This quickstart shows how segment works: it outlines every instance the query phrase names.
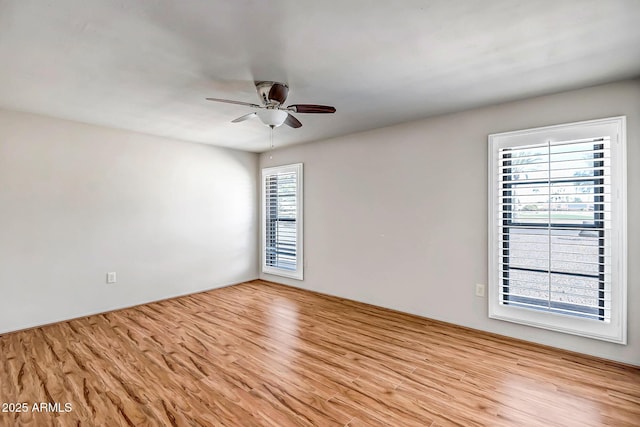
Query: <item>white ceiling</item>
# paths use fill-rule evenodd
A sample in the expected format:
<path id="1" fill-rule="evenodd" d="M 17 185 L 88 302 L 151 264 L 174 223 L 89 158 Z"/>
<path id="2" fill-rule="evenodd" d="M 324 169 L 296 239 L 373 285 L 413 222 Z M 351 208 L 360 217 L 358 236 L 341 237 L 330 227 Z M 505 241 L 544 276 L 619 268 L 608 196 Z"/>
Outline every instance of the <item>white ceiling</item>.
<path id="1" fill-rule="evenodd" d="M 232 125 L 231 120 L 252 111 L 246 107 L 204 101 L 205 97 L 229 98 L 249 102 L 258 101 L 252 80 L 286 81 L 290 86 L 288 103 L 310 103 L 334 105 L 338 111 L 332 115 L 296 114 L 304 126 L 298 130 L 283 126 L 274 131 L 275 146 L 321 139 L 463 109 L 640 76 L 640 0 L 450 0 L 390 1 L 352 0 L 333 1 L 269 0 L 0 0 L 0 107 L 146 133 L 252 151 L 266 151 L 270 130 L 257 119 Z"/>

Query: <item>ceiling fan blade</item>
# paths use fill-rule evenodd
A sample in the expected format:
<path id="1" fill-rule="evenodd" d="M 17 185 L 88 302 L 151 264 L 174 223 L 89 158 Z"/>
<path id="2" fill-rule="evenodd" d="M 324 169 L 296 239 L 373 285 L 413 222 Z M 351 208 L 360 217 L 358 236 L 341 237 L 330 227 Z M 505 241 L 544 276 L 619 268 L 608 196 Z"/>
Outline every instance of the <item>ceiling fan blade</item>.
<path id="1" fill-rule="evenodd" d="M 281 104 L 285 101 L 288 95 L 288 87 L 284 85 L 278 83 L 274 83 L 271 87 L 268 96 L 269 100 L 276 101 Z"/>
<path id="2" fill-rule="evenodd" d="M 335 113 L 336 109 L 332 106 L 319 105 L 309 104 L 295 104 L 287 107 L 288 110 L 299 113 Z"/>
<path id="3" fill-rule="evenodd" d="M 236 123 L 244 121 L 252 118 L 257 117 L 256 111 L 251 113 L 247 114 L 232 120 L 232 123 Z"/>
<path id="4" fill-rule="evenodd" d="M 289 113 L 287 117 L 285 120 L 284 124 L 285 124 L 293 128 L 300 128 L 302 125 L 302 123 L 292 115 L 290 114 Z"/>
<path id="5" fill-rule="evenodd" d="M 206 98 L 206 100 L 225 103 L 240 105 L 247 106 L 255 108 L 260 108 L 260 106 L 259 105 L 245 102 L 231 100 L 215 98 Z"/>

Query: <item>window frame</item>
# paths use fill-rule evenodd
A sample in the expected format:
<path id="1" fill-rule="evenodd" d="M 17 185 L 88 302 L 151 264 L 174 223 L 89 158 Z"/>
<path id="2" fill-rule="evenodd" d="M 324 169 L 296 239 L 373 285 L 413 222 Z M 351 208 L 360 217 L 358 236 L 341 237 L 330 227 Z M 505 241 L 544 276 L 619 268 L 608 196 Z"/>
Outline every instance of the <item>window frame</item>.
<path id="1" fill-rule="evenodd" d="M 489 318 L 497 319 L 626 345 L 627 335 L 627 270 L 626 199 L 626 116 L 615 117 L 549 126 L 489 135 L 488 169 L 488 203 L 489 265 L 488 300 Z M 499 155 L 500 149 L 525 146 L 547 141 L 558 141 L 583 139 L 609 135 L 611 147 L 611 189 L 612 223 L 611 240 L 612 256 L 611 271 L 612 277 L 611 284 L 611 318 L 609 322 L 556 313 L 552 311 L 544 311 L 507 304 L 502 301 L 501 289 L 504 285 L 500 269 L 503 257 L 500 237 L 503 218 L 499 212 L 501 207 L 500 194 L 504 189 L 500 185 L 500 170 L 503 160 Z M 594 222 L 599 221 L 594 215 Z M 598 203 L 598 197 L 593 203 Z"/>
<path id="2" fill-rule="evenodd" d="M 286 165 L 264 168 L 262 169 L 261 178 L 261 262 L 262 273 L 301 280 L 304 278 L 303 269 L 304 271 L 303 242 L 303 163 L 295 163 Z M 267 200 L 266 183 L 267 177 L 280 173 L 289 173 L 293 171 L 296 175 L 296 199 L 295 203 L 296 207 L 296 270 L 290 270 L 267 265 L 267 246 L 266 242 L 267 232 L 267 208 L 266 204 Z"/>

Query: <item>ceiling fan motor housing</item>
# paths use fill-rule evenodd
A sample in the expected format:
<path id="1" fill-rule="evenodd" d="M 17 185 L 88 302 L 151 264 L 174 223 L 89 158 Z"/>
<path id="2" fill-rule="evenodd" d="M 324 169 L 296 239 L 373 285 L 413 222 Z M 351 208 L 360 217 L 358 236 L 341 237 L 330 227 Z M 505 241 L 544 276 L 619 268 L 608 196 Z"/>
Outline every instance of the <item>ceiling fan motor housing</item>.
<path id="1" fill-rule="evenodd" d="M 288 94 L 289 88 L 287 84 L 270 81 L 257 81 L 255 84 L 260 98 L 264 105 L 269 106 L 280 106 L 286 99 Z"/>

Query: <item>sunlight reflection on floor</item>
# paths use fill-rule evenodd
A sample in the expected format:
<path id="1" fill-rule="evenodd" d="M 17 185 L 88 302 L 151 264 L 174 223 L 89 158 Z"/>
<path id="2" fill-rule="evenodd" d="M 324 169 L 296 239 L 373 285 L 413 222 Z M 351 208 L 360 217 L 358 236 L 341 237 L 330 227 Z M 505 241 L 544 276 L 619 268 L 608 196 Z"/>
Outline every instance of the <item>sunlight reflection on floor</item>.
<path id="1" fill-rule="evenodd" d="M 296 355 L 295 349 L 299 346 L 298 341 L 299 326 L 298 323 L 298 306 L 294 302 L 284 299 L 277 299 L 271 304 L 267 313 L 267 318 L 268 330 L 264 333 L 272 340 L 278 343 L 278 347 L 274 350 L 277 354 L 278 358 L 282 360 L 283 364 L 279 367 L 280 373 L 284 369 L 287 373 L 289 370 L 288 364 L 295 359 Z"/>
<path id="2" fill-rule="evenodd" d="M 534 416 L 545 424 L 554 425 L 573 425 L 578 424 L 587 426 L 596 425 L 602 425 L 598 402 L 590 400 L 586 397 L 578 396 L 570 392 L 559 390 L 555 387 L 551 388 L 548 382 L 539 382 L 529 378 L 508 375 L 496 391 L 500 396 L 501 407 L 499 411 L 506 419 L 517 419 L 524 413 Z M 523 394 L 529 396 L 525 402 L 522 398 Z"/>

